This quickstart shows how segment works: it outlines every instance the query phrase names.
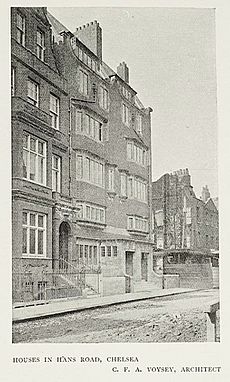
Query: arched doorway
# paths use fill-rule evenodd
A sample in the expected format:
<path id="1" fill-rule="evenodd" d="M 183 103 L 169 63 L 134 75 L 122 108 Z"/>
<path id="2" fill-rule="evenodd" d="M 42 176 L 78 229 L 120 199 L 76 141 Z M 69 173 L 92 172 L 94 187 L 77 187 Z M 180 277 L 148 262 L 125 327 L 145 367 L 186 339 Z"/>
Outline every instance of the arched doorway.
<path id="1" fill-rule="evenodd" d="M 69 243 L 70 239 L 70 234 L 71 230 L 70 225 L 66 222 L 62 222 L 59 228 L 59 269 L 63 270 L 67 270 L 68 269 L 69 251 L 70 247 Z"/>

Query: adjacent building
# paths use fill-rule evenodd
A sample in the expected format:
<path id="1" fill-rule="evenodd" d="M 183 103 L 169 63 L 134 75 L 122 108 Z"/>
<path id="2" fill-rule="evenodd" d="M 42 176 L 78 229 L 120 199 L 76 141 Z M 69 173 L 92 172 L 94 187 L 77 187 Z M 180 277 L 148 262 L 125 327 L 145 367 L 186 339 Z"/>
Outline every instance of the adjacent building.
<path id="1" fill-rule="evenodd" d="M 122 293 L 142 289 L 149 282 L 153 288 L 162 286 L 162 278 L 154 272 L 155 259 L 153 252 L 151 176 L 151 108 L 145 108 L 129 82 L 129 69 L 123 61 L 115 72 L 102 60 L 102 31 L 98 22 L 94 21 L 76 29 L 73 34 L 43 8 L 12 8 L 12 31 L 12 131 L 13 257 L 13 300 L 17 302 L 34 299 L 55 298 L 93 293 L 108 294 Z"/>
<path id="2" fill-rule="evenodd" d="M 219 246 L 218 221 L 218 211 L 211 197 L 207 186 L 203 187 L 202 196 L 197 198 L 191 184 L 191 178 L 188 169 L 182 169 L 171 174 L 164 175 L 152 184 L 153 211 L 154 219 L 154 238 L 157 248 L 172 249 L 180 249 L 184 248 L 196 250 L 218 250 Z"/>
<path id="3" fill-rule="evenodd" d="M 191 178 L 188 169 L 182 169 L 170 174 L 165 174 L 156 181 L 152 183 L 153 217 L 154 225 L 153 233 L 154 237 L 154 242 L 159 251 L 162 251 L 164 257 L 163 268 L 166 282 L 165 287 L 179 286 L 184 287 L 190 287 L 209 288 L 218 285 L 218 270 L 219 244 L 218 211 L 211 197 L 207 186 L 203 187 L 201 198 L 197 198 L 191 184 Z"/>

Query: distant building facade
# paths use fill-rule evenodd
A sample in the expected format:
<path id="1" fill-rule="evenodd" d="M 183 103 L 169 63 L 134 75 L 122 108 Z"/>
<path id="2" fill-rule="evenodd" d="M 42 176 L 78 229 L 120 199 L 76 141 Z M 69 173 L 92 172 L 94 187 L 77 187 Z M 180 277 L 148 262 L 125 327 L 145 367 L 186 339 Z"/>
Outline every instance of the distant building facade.
<path id="1" fill-rule="evenodd" d="M 43 8 L 12 8 L 12 126 L 13 260 L 13 292 L 15 301 L 21 301 L 27 293 L 29 299 L 43 299 L 48 292 L 50 297 L 69 297 L 66 291 L 77 286 L 81 295 L 83 288 L 102 294 L 112 294 L 139 289 L 141 282 L 151 282 L 154 288 L 161 287 L 161 279 L 153 271 L 155 262 L 153 254 L 151 176 L 151 108 L 145 108 L 137 97 L 137 92 L 129 85 L 129 69 L 124 62 L 119 65 L 116 73 L 102 61 L 102 30 L 96 21 L 79 28 L 72 34 Z"/>
<path id="2" fill-rule="evenodd" d="M 154 240 L 158 248 L 171 249 L 187 249 L 211 251 L 218 250 L 219 246 L 219 228 L 218 211 L 211 197 L 207 186 L 203 187 L 201 199 L 197 198 L 191 184 L 191 178 L 188 169 L 183 169 L 170 174 L 165 174 L 156 181 L 152 183 L 152 189 L 154 224 Z"/>

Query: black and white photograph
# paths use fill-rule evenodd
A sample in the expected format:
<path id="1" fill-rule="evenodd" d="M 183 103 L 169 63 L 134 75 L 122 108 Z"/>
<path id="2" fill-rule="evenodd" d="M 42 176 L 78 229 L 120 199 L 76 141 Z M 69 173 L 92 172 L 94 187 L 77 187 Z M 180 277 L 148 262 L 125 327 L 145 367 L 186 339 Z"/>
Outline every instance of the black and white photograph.
<path id="1" fill-rule="evenodd" d="M 78 0 L 17 1 L 1 4 L 1 77 L 2 134 L 0 154 L 1 194 L 0 202 L 1 274 L 1 379 L 5 382 L 52 382 L 101 381 L 224 382 L 230 380 L 229 350 L 230 332 L 229 244 L 230 134 L 229 130 L 230 64 L 230 3 L 226 0 Z"/>
<path id="2" fill-rule="evenodd" d="M 11 7 L 11 70 L 12 202 L 12 343 L 119 343 L 220 342 L 218 165 L 217 152 L 217 104 L 215 8 L 158 8 L 66 7 Z"/>

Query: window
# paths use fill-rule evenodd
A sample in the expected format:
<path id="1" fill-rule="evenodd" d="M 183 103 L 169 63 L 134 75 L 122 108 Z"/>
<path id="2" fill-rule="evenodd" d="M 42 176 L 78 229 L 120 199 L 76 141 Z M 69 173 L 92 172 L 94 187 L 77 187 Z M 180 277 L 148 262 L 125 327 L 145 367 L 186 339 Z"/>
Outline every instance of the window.
<path id="1" fill-rule="evenodd" d="M 121 182 L 121 196 L 127 196 L 127 178 L 126 174 L 121 174 L 120 178 Z"/>
<path id="2" fill-rule="evenodd" d="M 104 164 L 101 163 L 96 160 L 91 158 L 84 155 L 77 154 L 76 159 L 76 171 L 77 179 L 87 181 L 91 183 L 99 186 L 104 187 Z"/>
<path id="3" fill-rule="evenodd" d="M 14 96 L 15 94 L 15 69 L 13 66 L 11 69 L 11 96 Z"/>
<path id="4" fill-rule="evenodd" d="M 101 256 L 104 257 L 105 257 L 105 246 L 101 246 Z"/>
<path id="5" fill-rule="evenodd" d="M 104 87 L 100 87 L 99 90 L 99 103 L 100 107 L 106 110 L 108 109 L 108 92 Z"/>
<path id="6" fill-rule="evenodd" d="M 116 257 L 117 255 L 117 246 L 113 246 L 113 256 Z"/>
<path id="7" fill-rule="evenodd" d="M 80 92 L 84 95 L 88 95 L 89 90 L 88 87 L 88 75 L 84 72 L 81 70 L 80 71 L 80 86 L 79 88 Z"/>
<path id="8" fill-rule="evenodd" d="M 34 212 L 30 212 L 24 211 L 22 217 L 23 219 L 22 224 L 23 230 L 22 237 L 23 235 L 22 246 L 22 252 L 24 255 L 45 256 L 46 254 L 46 215 Z"/>
<path id="9" fill-rule="evenodd" d="M 25 46 L 25 17 L 24 17 L 19 13 L 17 13 L 17 34 L 16 38 L 18 43 L 24 46 Z"/>
<path id="10" fill-rule="evenodd" d="M 143 134 L 143 119 L 142 115 L 138 115 L 137 118 L 137 131 L 139 134 Z"/>
<path id="11" fill-rule="evenodd" d="M 107 256 L 111 257 L 112 251 L 111 250 L 111 246 L 107 246 Z"/>
<path id="12" fill-rule="evenodd" d="M 79 214 L 79 219 L 81 220 L 85 220 L 94 222 L 96 223 L 105 224 L 105 210 L 103 207 L 99 207 L 95 205 L 89 205 L 85 203 L 84 202 L 81 206 L 82 212 L 80 216 Z"/>
<path id="13" fill-rule="evenodd" d="M 148 219 L 140 217 L 134 216 L 128 216 L 127 221 L 127 229 L 130 230 L 145 232 L 148 232 Z"/>
<path id="14" fill-rule="evenodd" d="M 122 106 L 122 119 L 123 123 L 126 123 L 124 124 L 129 125 L 129 109 L 124 103 Z"/>
<path id="15" fill-rule="evenodd" d="M 128 197 L 130 198 L 134 198 L 140 201 L 147 202 L 147 185 L 145 181 L 143 181 L 140 179 L 133 176 L 130 176 L 128 179 Z"/>
<path id="16" fill-rule="evenodd" d="M 37 83 L 29 79 L 27 85 L 28 83 L 28 86 L 27 91 L 28 89 L 27 96 L 27 101 L 33 105 L 37 107 L 38 107 L 39 89 L 39 87 Z"/>
<path id="17" fill-rule="evenodd" d="M 61 159 L 59 156 L 53 155 L 52 158 L 52 191 L 54 191 L 60 193 L 60 188 L 61 170 Z"/>
<path id="18" fill-rule="evenodd" d="M 102 125 L 99 121 L 87 114 L 85 114 L 79 111 L 76 111 L 75 118 L 75 122 L 76 132 L 79 133 L 83 134 L 97 141 L 102 142 L 103 140 L 103 134 L 102 129 L 103 129 Z"/>
<path id="19" fill-rule="evenodd" d="M 114 168 L 110 167 L 112 168 L 109 168 L 108 173 L 108 190 L 110 191 L 114 191 Z"/>
<path id="20" fill-rule="evenodd" d="M 38 183 L 42 185 L 46 185 L 46 143 L 43 141 L 31 135 L 24 133 L 23 140 L 23 178 Z"/>
<path id="21" fill-rule="evenodd" d="M 136 162 L 137 163 L 143 166 L 147 166 L 147 151 L 139 146 L 137 146 L 134 142 L 128 141 L 127 142 L 127 160 Z"/>
<path id="22" fill-rule="evenodd" d="M 122 93 L 126 99 L 127 98 L 129 100 L 131 100 L 132 96 L 130 92 L 126 87 L 122 86 L 121 89 Z"/>
<path id="23" fill-rule="evenodd" d="M 53 128 L 58 130 L 59 128 L 59 105 L 60 103 L 59 98 L 58 98 L 52 94 L 50 94 L 50 111 L 51 121 L 51 125 Z"/>
<path id="24" fill-rule="evenodd" d="M 45 35 L 42 31 L 38 29 L 37 32 L 37 56 L 40 60 L 44 61 L 45 42 Z"/>

